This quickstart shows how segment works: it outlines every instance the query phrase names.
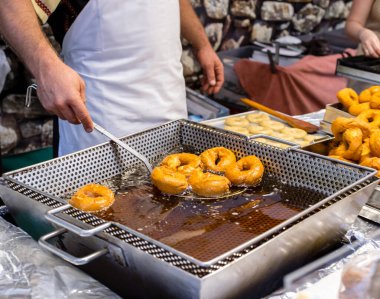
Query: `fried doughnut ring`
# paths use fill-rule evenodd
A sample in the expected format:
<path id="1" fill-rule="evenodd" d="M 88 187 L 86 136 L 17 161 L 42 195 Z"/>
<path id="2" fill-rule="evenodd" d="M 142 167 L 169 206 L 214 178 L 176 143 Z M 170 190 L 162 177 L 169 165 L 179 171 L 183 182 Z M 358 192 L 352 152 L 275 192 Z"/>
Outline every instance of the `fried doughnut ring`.
<path id="1" fill-rule="evenodd" d="M 343 157 L 344 152 L 346 151 L 346 147 L 344 143 L 342 141 L 338 146 L 334 147 L 331 149 L 330 150 L 328 154 L 330 156 L 339 156 Z"/>
<path id="2" fill-rule="evenodd" d="M 307 136 L 307 132 L 301 129 L 296 128 L 292 128 L 286 127 L 282 129 L 281 132 L 295 139 L 302 139 Z"/>
<path id="3" fill-rule="evenodd" d="M 154 168 L 151 174 L 151 178 L 154 185 L 163 193 L 173 195 L 182 193 L 188 188 L 188 184 L 186 176 L 184 174 L 180 173 L 174 169 L 167 166 L 160 166 Z"/>
<path id="4" fill-rule="evenodd" d="M 197 170 L 193 172 L 188 181 L 194 193 L 200 196 L 211 197 L 219 196 L 229 192 L 229 188 L 231 184 L 227 177 L 222 176 L 214 174 L 208 172 L 204 173 L 201 170 Z"/>
<path id="5" fill-rule="evenodd" d="M 376 157 L 371 157 L 363 160 L 360 164 L 360 165 L 376 169 L 377 171 L 376 177 L 380 177 L 380 158 Z"/>
<path id="6" fill-rule="evenodd" d="M 244 117 L 230 117 L 226 119 L 225 119 L 224 123 L 229 126 L 247 127 L 249 125 L 249 121 Z"/>
<path id="7" fill-rule="evenodd" d="M 331 130 L 334 136 L 337 141 L 341 141 L 344 131 L 350 128 L 354 128 L 357 127 L 361 129 L 363 134 L 363 139 L 369 137 L 370 133 L 370 128 L 369 124 L 361 119 L 357 118 L 353 119 L 354 118 L 350 118 L 338 117 L 333 121 L 331 126 Z"/>
<path id="8" fill-rule="evenodd" d="M 360 162 L 364 161 L 365 159 L 370 157 L 371 155 L 370 142 L 370 138 L 366 138 L 363 143 L 362 145 L 362 149 L 361 153 Z"/>
<path id="9" fill-rule="evenodd" d="M 257 185 L 261 181 L 264 171 L 264 167 L 260 159 L 253 155 L 247 156 L 242 158 L 238 161 L 227 168 L 225 174 L 228 179 L 235 185 L 239 185 L 252 186 Z"/>
<path id="10" fill-rule="evenodd" d="M 380 92 L 380 86 L 378 86 L 374 85 L 376 86 L 371 86 L 371 87 L 364 90 L 360 93 L 359 97 L 359 101 L 360 103 L 369 102 L 371 101 L 372 97 L 375 93 Z"/>
<path id="11" fill-rule="evenodd" d="M 366 103 L 355 104 L 351 105 L 348 109 L 348 112 L 352 115 L 357 116 L 361 113 L 366 111 L 370 109 L 370 103 L 368 102 L 364 102 Z"/>
<path id="12" fill-rule="evenodd" d="M 260 134 L 269 135 L 272 131 L 270 129 L 262 127 L 263 126 L 254 125 L 250 125 L 248 128 L 249 132 L 252 134 Z"/>
<path id="13" fill-rule="evenodd" d="M 227 130 L 235 132 L 246 135 L 249 135 L 250 134 L 248 128 L 244 127 L 234 126 L 230 126 L 226 125 L 225 124 L 224 129 Z"/>
<path id="14" fill-rule="evenodd" d="M 380 92 L 376 92 L 376 93 L 372 95 L 370 103 L 370 107 L 373 109 L 380 109 Z"/>
<path id="15" fill-rule="evenodd" d="M 197 155 L 189 153 L 180 153 L 176 154 L 167 155 L 161 163 L 161 166 L 166 166 L 173 169 L 178 171 L 179 173 L 183 174 L 187 177 L 190 176 L 193 171 L 201 166 L 201 160 Z"/>
<path id="16" fill-rule="evenodd" d="M 280 131 L 285 128 L 285 125 L 282 123 L 277 121 L 271 120 L 265 120 L 267 121 L 263 121 L 260 123 L 263 127 L 271 129 L 275 131 Z"/>
<path id="17" fill-rule="evenodd" d="M 224 172 L 227 167 L 236 162 L 236 158 L 233 152 L 226 148 L 222 147 L 216 147 L 203 151 L 200 155 L 201 160 L 205 169 L 217 172 Z"/>
<path id="18" fill-rule="evenodd" d="M 114 202 L 114 195 L 113 191 L 106 187 L 98 184 L 87 184 L 76 191 L 69 201 L 71 205 L 81 210 L 89 212 L 96 212 L 104 210 L 110 207 Z"/>
<path id="19" fill-rule="evenodd" d="M 362 147 L 363 139 L 363 134 L 360 128 L 348 128 L 343 134 L 343 142 L 346 148 L 346 151 L 344 152 L 342 156 L 346 159 L 355 161 L 359 161 L 361 156 Z"/>
<path id="20" fill-rule="evenodd" d="M 249 122 L 254 123 L 259 123 L 266 120 L 270 120 L 270 118 L 267 114 L 261 113 L 251 113 L 253 114 L 249 114 L 245 117 L 247 118 Z"/>
<path id="21" fill-rule="evenodd" d="M 337 97 L 340 103 L 347 109 L 352 105 L 358 103 L 359 99 L 358 95 L 357 95 L 356 91 L 350 88 L 344 88 L 337 92 Z"/>
<path id="22" fill-rule="evenodd" d="M 370 150 L 372 155 L 380 158 L 380 129 L 373 131 L 369 139 L 369 144 Z"/>
<path id="23" fill-rule="evenodd" d="M 372 130 L 373 129 L 379 129 L 380 127 L 380 111 L 375 109 L 369 109 L 366 111 L 364 111 L 357 116 L 357 118 L 362 120 L 368 123 Z"/>

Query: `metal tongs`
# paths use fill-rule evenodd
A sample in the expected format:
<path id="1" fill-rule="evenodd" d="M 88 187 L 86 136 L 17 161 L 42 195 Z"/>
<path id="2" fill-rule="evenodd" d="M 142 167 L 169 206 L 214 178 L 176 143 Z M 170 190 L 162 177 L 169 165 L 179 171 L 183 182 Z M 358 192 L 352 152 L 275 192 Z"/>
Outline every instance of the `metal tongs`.
<path id="1" fill-rule="evenodd" d="M 94 127 L 95 129 L 102 134 L 109 138 L 117 144 L 132 154 L 144 163 L 150 174 L 152 171 L 152 166 L 146 157 L 138 152 L 134 149 L 122 141 L 105 129 L 99 125 L 94 122 L 93 121 Z M 35 84 L 31 84 L 31 85 L 27 87 L 26 95 L 25 104 L 26 107 L 30 107 L 31 104 L 32 92 L 37 89 L 37 85 Z"/>

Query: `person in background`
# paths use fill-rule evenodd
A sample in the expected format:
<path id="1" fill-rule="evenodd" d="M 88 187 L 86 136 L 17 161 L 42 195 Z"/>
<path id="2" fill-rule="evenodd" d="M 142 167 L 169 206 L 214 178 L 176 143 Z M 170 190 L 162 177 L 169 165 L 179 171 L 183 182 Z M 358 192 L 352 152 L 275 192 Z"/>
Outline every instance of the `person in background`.
<path id="1" fill-rule="evenodd" d="M 380 57 L 380 0 L 353 0 L 352 7 L 349 15 L 346 21 L 345 30 L 348 36 L 354 40 L 360 42 L 357 55 L 363 55 L 378 58 Z"/>
<path id="2" fill-rule="evenodd" d="M 223 66 L 208 40 L 203 27 L 188 0 L 138 0 L 134 1 L 84 0 L 0 0 L 0 32 L 29 69 L 36 80 L 38 97 L 45 109 L 59 117 L 59 155 L 64 155 L 108 140 L 101 134 L 93 131 L 94 121 L 119 137 L 139 131 L 168 121 L 187 117 L 185 86 L 181 61 L 182 48 L 180 37 L 184 37 L 191 43 L 204 74 L 203 90 L 209 93 L 218 93 L 224 81 Z M 57 12 L 61 10 L 64 5 L 69 14 L 56 18 L 63 29 L 61 58 L 53 49 L 41 30 L 39 20 L 44 23 Z"/>

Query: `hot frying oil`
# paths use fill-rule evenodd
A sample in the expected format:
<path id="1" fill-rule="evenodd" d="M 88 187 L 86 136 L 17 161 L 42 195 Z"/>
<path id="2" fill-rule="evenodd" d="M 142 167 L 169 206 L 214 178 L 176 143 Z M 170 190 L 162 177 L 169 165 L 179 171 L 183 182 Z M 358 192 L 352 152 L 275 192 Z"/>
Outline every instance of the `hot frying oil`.
<path id="1" fill-rule="evenodd" d="M 117 176 L 103 183 L 115 191 L 115 202 L 112 207 L 107 210 L 97 214 L 97 216 L 106 220 L 117 222 L 124 225 L 202 261 L 206 261 L 216 257 L 244 243 L 297 214 L 325 197 L 324 195 L 308 189 L 290 186 L 273 177 L 266 175 L 258 186 L 246 189 L 236 187 L 231 190 L 231 195 L 226 197 L 209 199 L 199 198 L 190 193 L 183 196 L 171 196 L 163 195 L 156 187 L 152 186 L 149 176 L 145 172 L 138 170 L 131 170 L 121 176 Z"/>

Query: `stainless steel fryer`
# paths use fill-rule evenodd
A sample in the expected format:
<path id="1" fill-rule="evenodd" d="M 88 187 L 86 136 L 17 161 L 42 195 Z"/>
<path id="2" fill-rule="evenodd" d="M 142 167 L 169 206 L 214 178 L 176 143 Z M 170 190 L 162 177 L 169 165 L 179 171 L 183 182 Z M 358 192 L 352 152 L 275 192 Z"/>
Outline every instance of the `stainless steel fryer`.
<path id="1" fill-rule="evenodd" d="M 161 159 L 163 155 L 171 150 L 186 145 L 200 151 L 216 146 L 225 146 L 235 152 L 238 157 L 255 153 L 262 161 L 266 172 L 293 185 L 308 188 L 326 195 L 324 199 L 306 208 L 302 212 L 255 238 L 212 260 L 206 261 L 197 260 L 125 226 L 105 221 L 67 205 L 64 198 L 86 183 L 102 181 L 119 174 L 126 169 L 137 167 L 142 163 L 136 157 L 109 142 L 66 156 L 2 175 L 4 182 L 0 187 L 0 195 L 21 227 L 37 238 L 41 237 L 40 243 L 49 250 L 74 264 L 81 265 L 96 278 L 126 297 L 172 298 L 231 298 L 247 296 L 254 298 L 261 296 L 273 288 L 276 279 L 308 261 L 311 257 L 336 244 L 356 217 L 379 181 L 374 177 L 376 171 L 371 169 L 346 163 L 296 149 L 284 150 L 251 140 L 240 135 L 185 120 L 178 120 L 121 139 L 147 157 L 152 164 Z M 90 254 L 80 258 L 70 255 L 88 253 L 90 249 Z M 47 241 L 54 237 L 58 237 L 56 244 Z"/>

